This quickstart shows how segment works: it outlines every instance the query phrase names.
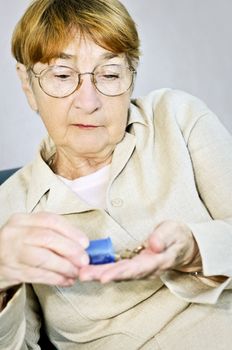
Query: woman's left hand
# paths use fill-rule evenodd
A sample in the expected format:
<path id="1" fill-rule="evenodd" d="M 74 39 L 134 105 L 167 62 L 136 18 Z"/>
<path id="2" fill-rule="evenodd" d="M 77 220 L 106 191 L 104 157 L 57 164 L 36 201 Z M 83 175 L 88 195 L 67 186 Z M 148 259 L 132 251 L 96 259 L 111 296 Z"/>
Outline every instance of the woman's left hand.
<path id="1" fill-rule="evenodd" d="M 129 280 L 147 278 L 153 278 L 168 270 L 178 270 L 184 272 L 201 271 L 201 260 L 197 244 L 190 229 L 183 223 L 172 221 L 165 221 L 158 225 L 150 235 L 145 243 L 145 249 L 141 251 L 141 253 L 131 259 L 121 260 L 115 263 L 103 265 L 89 265 L 81 268 L 79 276 L 81 281 L 86 281 L 97 280 L 104 283 L 115 281 Z"/>

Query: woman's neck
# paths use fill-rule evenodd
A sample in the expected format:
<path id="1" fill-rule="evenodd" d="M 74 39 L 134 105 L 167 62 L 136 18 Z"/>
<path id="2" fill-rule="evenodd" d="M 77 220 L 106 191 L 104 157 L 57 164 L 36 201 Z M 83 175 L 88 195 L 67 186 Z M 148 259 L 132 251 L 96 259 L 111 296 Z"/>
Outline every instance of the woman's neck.
<path id="1" fill-rule="evenodd" d="M 84 176 L 88 175 L 97 171 L 98 170 L 111 163 L 113 153 L 110 154 L 103 158 L 91 158 L 73 157 L 69 157 L 61 153 L 57 152 L 53 156 L 49 161 L 49 165 L 53 172 L 60 176 L 72 180 Z"/>

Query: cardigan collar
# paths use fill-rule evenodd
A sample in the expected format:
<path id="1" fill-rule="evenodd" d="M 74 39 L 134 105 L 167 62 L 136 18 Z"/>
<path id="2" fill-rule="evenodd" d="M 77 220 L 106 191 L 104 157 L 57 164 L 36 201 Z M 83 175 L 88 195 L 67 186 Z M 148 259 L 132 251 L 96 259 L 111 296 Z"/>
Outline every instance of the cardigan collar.
<path id="1" fill-rule="evenodd" d="M 67 214 L 87 211 L 95 209 L 89 205 L 78 197 L 78 196 L 54 174 L 48 165 L 48 161 L 55 152 L 55 146 L 52 140 L 48 136 L 41 144 L 39 151 L 35 160 L 32 165 L 32 170 L 31 179 L 29 185 L 27 200 L 27 208 L 29 212 L 33 211 L 44 196 L 46 196 L 46 210 L 59 214 Z M 132 134 L 126 131 L 124 137 L 120 143 L 116 145 L 112 160 L 110 174 L 110 185 L 126 165 L 130 158 L 136 145 L 136 137 Z M 146 124 L 137 107 L 131 104 L 128 121 L 128 126 L 134 123 L 139 123 Z"/>

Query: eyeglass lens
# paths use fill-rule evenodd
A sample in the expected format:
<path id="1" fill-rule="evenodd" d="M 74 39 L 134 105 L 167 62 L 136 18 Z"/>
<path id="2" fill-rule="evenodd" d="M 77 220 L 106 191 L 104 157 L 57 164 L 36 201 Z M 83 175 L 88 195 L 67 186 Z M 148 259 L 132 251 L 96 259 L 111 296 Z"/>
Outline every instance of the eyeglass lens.
<path id="1" fill-rule="evenodd" d="M 69 95 L 79 88 L 82 79 L 82 76 L 88 74 L 92 75 L 92 81 L 98 91 L 105 95 L 112 96 L 116 96 L 121 94 L 127 91 L 130 87 L 132 85 L 134 72 L 127 67 L 122 65 L 115 64 L 111 65 L 105 65 L 99 66 L 91 73 L 79 73 L 73 69 L 69 67 L 63 66 L 50 66 L 45 70 L 38 76 L 40 85 L 44 92 L 51 96 L 56 97 L 64 97 Z"/>

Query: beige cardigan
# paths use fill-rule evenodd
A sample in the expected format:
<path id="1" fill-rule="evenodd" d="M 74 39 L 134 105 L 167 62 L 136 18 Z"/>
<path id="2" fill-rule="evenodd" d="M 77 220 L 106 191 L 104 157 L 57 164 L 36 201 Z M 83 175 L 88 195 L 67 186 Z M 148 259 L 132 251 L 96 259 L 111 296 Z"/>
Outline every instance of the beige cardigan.
<path id="1" fill-rule="evenodd" d="M 216 275 L 232 276 L 232 138 L 215 116 L 201 101 L 183 92 L 165 89 L 153 92 L 146 97 L 132 101 L 125 138 L 116 146 L 112 161 L 110 180 L 107 192 L 107 210 L 90 207 L 57 178 L 44 161 L 54 153 L 54 146 L 49 138 L 42 144 L 40 152 L 34 162 L 21 170 L 0 187 L 1 226 L 13 212 L 32 212 L 44 210 L 60 214 L 86 232 L 90 239 L 111 236 L 116 250 L 135 247 L 146 238 L 155 226 L 163 220 L 171 219 L 184 221 L 191 228 L 200 248 L 205 276 Z M 0 314 L 0 350 L 38 349 L 37 342 L 39 334 L 41 307 L 49 336 L 59 350 L 91 349 L 128 350 L 146 349 L 179 350 L 228 350 L 232 345 L 231 335 L 232 327 L 232 307 L 231 278 L 222 284 L 188 274 L 169 271 L 155 280 L 129 281 L 104 285 L 94 282 L 76 283 L 73 287 L 63 288 L 43 285 L 23 286 Z"/>

